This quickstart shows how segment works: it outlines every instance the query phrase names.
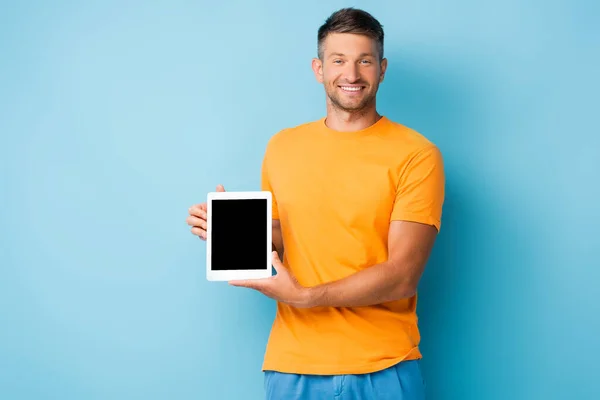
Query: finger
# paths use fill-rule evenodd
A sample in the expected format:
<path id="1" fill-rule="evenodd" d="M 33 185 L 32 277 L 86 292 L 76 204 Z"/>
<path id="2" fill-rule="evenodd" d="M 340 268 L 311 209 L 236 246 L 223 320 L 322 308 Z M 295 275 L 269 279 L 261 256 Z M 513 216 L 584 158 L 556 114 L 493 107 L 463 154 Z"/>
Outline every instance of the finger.
<path id="1" fill-rule="evenodd" d="M 200 238 L 205 240 L 206 238 L 206 230 L 203 229 L 199 227 L 192 227 L 191 230 L 192 233 Z"/>
<path id="2" fill-rule="evenodd" d="M 263 279 L 257 279 L 239 280 L 235 280 L 229 281 L 229 284 L 233 286 L 245 287 L 257 290 L 262 291 L 267 283 L 270 279 L 271 278 L 265 278 Z"/>
<path id="3" fill-rule="evenodd" d="M 205 230 L 207 229 L 207 223 L 205 219 L 200 218 L 192 216 L 190 216 L 186 219 L 186 223 L 190 226 L 199 227 Z"/>
<path id="4" fill-rule="evenodd" d="M 207 207 L 206 203 L 202 203 L 202 204 L 195 205 L 189 208 L 189 214 L 200 218 L 206 219 L 207 215 Z"/>
<path id="5" fill-rule="evenodd" d="M 228 282 L 230 285 L 240 287 L 244 287 L 249 288 L 256 289 L 255 284 L 250 280 L 233 280 Z"/>
<path id="6" fill-rule="evenodd" d="M 218 186 L 217 184 L 216 191 L 219 192 L 225 192 L 225 189 L 223 185 L 219 184 Z"/>

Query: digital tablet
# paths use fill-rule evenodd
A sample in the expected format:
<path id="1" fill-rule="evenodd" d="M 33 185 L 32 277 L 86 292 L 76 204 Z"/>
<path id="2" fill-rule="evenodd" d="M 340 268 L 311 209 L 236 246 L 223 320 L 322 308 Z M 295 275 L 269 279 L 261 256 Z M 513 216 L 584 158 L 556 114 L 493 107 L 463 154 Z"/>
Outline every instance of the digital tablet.
<path id="1" fill-rule="evenodd" d="M 207 280 L 212 281 L 225 281 L 243 279 L 255 279 L 272 277 L 272 197 L 270 191 L 247 191 L 245 192 L 209 192 L 207 198 L 207 227 L 206 250 Z"/>

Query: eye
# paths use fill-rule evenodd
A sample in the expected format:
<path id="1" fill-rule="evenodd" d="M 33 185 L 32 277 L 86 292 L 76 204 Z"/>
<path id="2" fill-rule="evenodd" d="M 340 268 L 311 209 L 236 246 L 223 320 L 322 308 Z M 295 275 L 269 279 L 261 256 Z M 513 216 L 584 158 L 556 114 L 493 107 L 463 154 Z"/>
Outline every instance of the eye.
<path id="1" fill-rule="evenodd" d="M 371 61 L 369 60 L 362 60 L 361 63 L 366 64 L 371 64 Z"/>
<path id="2" fill-rule="evenodd" d="M 335 64 L 341 64 L 342 62 L 343 61 L 339 59 L 336 59 L 332 62 Z"/>

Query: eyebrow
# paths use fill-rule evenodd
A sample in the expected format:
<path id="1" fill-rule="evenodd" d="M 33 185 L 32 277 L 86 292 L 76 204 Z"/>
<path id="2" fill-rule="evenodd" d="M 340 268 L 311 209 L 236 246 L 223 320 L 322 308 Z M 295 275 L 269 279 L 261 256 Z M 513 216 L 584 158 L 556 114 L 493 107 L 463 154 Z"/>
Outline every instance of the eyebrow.
<path id="1" fill-rule="evenodd" d="M 373 57 L 375 56 L 371 53 L 362 53 L 359 55 L 359 59 L 361 57 Z M 328 57 L 330 58 L 336 56 L 345 56 L 345 54 L 341 53 L 333 53 Z"/>

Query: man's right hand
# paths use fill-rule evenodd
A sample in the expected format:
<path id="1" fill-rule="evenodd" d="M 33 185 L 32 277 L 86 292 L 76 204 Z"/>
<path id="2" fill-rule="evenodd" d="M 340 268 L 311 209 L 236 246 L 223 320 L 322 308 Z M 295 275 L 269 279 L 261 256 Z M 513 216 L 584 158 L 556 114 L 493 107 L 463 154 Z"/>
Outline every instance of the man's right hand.
<path id="1" fill-rule="evenodd" d="M 191 230 L 192 234 L 197 235 L 201 240 L 206 240 L 207 218 L 207 204 L 206 202 L 197 204 L 189 208 L 189 215 L 186 220 L 187 224 L 192 227 Z M 216 186 L 216 192 L 225 192 L 225 188 L 221 185 Z"/>

